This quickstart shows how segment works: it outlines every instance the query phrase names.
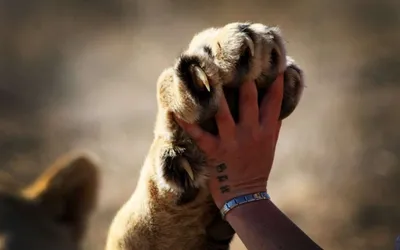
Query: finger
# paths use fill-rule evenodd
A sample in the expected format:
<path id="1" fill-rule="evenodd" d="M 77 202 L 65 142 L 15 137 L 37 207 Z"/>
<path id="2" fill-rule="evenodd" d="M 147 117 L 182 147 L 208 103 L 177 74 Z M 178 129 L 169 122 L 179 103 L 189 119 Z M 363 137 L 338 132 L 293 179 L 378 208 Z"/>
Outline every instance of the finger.
<path id="1" fill-rule="evenodd" d="M 227 139 L 231 139 L 234 137 L 235 133 L 235 127 L 236 125 L 234 120 L 231 114 L 225 97 L 224 94 L 222 94 L 220 103 L 219 108 L 215 117 L 218 128 L 220 138 L 223 140 Z"/>
<path id="2" fill-rule="evenodd" d="M 259 121 L 258 98 L 258 94 L 256 86 L 254 82 L 247 82 L 243 83 L 240 89 L 240 94 L 239 98 L 240 102 L 239 107 L 239 123 L 247 127 L 254 127 L 259 126 Z"/>
<path id="3" fill-rule="evenodd" d="M 190 124 L 182 120 L 177 117 L 175 117 L 175 119 L 182 129 L 188 133 L 191 138 L 192 138 L 199 148 L 207 154 L 210 154 L 215 152 L 218 146 L 218 139 L 209 133 L 205 131 L 199 126 L 196 124 Z"/>
<path id="4" fill-rule="evenodd" d="M 283 74 L 280 74 L 271 86 L 266 94 L 263 98 L 261 105 L 260 112 L 260 116 L 261 124 L 263 128 L 267 128 L 273 126 L 275 127 L 280 115 L 283 95 Z"/>
<path id="5" fill-rule="evenodd" d="M 282 121 L 278 121 L 277 126 L 275 132 L 275 138 L 274 136 L 275 140 L 274 139 L 275 144 L 276 144 L 279 138 L 281 126 L 282 125 Z"/>
<path id="6" fill-rule="evenodd" d="M 282 122 L 280 121 L 278 121 L 275 130 L 273 137 L 273 151 L 275 152 L 277 144 L 278 139 L 279 137 L 281 125 Z"/>

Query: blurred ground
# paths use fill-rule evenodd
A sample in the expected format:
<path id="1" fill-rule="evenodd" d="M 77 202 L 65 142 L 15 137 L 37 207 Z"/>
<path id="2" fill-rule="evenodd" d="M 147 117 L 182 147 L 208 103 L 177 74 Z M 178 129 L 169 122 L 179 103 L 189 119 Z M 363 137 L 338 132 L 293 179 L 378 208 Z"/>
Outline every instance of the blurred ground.
<path id="1" fill-rule="evenodd" d="M 24 182 L 31 180 L 59 155 L 71 149 L 86 148 L 98 153 L 102 159 L 103 178 L 100 203 L 92 222 L 85 249 L 102 249 L 110 222 L 116 211 L 130 195 L 135 187 L 139 169 L 152 139 L 152 129 L 156 111 L 155 82 L 164 67 L 170 66 L 195 33 L 211 26 L 219 26 L 234 21 L 251 21 L 280 26 L 286 39 L 288 51 L 306 71 L 307 85 L 301 104 L 293 115 L 285 121 L 278 147 L 270 188 L 273 199 L 292 219 L 325 249 L 393 249 L 396 236 L 400 233 L 400 107 L 400 83 L 400 2 L 396 0 L 309 0 L 253 1 L 221 0 L 217 1 L 105 0 L 56 0 L 18 1 L 4 0 L 0 3 L 0 162 L 2 169 Z M 237 239 L 233 250 L 245 249 Z"/>

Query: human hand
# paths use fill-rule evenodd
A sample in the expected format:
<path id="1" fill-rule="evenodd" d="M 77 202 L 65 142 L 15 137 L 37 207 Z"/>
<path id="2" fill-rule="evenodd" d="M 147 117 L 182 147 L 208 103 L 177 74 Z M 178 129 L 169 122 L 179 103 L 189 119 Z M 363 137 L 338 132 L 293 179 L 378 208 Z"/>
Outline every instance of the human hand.
<path id="1" fill-rule="evenodd" d="M 210 191 L 217 206 L 221 208 L 225 202 L 238 196 L 251 193 L 265 191 L 274 158 L 276 144 L 279 134 L 281 123 L 279 120 L 283 95 L 283 74 L 280 74 L 272 85 L 264 98 L 259 109 L 257 101 L 257 90 L 254 82 L 245 83 L 241 86 L 240 93 L 239 121 L 236 125 L 231 115 L 227 102 L 223 95 L 221 99 L 220 107 L 215 117 L 218 126 L 219 136 L 214 136 L 203 130 L 196 124 L 189 124 L 177 118 L 176 119 L 179 124 L 192 138 L 209 159 L 209 168 L 210 174 L 209 185 Z"/>

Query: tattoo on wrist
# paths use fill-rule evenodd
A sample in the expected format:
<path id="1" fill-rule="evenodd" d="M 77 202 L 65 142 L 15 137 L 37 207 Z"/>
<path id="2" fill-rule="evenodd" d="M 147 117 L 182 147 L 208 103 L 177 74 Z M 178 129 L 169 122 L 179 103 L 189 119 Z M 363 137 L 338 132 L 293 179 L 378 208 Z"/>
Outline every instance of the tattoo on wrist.
<path id="1" fill-rule="evenodd" d="M 221 164 L 217 166 L 216 169 L 218 173 L 221 173 L 227 169 L 225 168 L 227 168 L 225 164 Z"/>
<path id="2" fill-rule="evenodd" d="M 222 176 L 217 176 L 217 178 L 219 182 L 223 182 L 227 180 L 228 180 L 228 176 L 226 175 L 220 175 Z"/>
<path id="3" fill-rule="evenodd" d="M 220 189 L 221 193 L 225 193 L 230 192 L 230 187 L 227 185 L 223 185 L 225 186 L 221 186 Z"/>
<path id="4" fill-rule="evenodd" d="M 221 164 L 216 167 L 217 172 L 220 173 L 224 172 L 227 168 L 228 167 L 224 164 Z M 221 193 L 225 193 L 230 192 L 230 186 L 228 185 L 224 185 L 219 187 L 221 188 L 220 189 Z M 219 182 L 223 182 L 229 179 L 227 175 L 218 175 L 217 178 Z"/>

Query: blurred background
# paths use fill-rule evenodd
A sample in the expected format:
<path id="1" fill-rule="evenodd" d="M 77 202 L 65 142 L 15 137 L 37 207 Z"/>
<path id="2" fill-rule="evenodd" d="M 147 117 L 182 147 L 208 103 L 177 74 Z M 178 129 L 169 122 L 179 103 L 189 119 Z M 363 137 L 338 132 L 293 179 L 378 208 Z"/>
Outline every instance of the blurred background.
<path id="1" fill-rule="evenodd" d="M 374 250 L 393 249 L 396 236 L 400 233 L 400 98 L 400 4 L 399 0 L 282 0 L 278 1 L 256 0 L 241 1 L 235 0 L 196 1 L 170 0 L 38 0 L 34 1 L 0 0 L 0 168 L 24 183 L 31 181 L 59 155 L 77 148 L 88 149 L 98 154 L 102 161 L 102 184 L 98 208 L 92 220 L 85 249 L 103 249 L 109 224 L 118 209 L 134 190 L 141 165 L 153 137 L 152 131 L 156 113 L 156 80 L 163 69 L 171 65 L 195 33 L 211 26 L 221 26 L 233 21 L 251 21 L 280 26 L 287 43 L 288 54 L 295 58 L 305 71 L 307 84 L 301 103 L 295 112 L 284 122 L 269 188 L 275 203 L 307 233 L 325 249 L 365 249 Z M 245 249 L 239 239 L 235 239 L 233 250 Z"/>

